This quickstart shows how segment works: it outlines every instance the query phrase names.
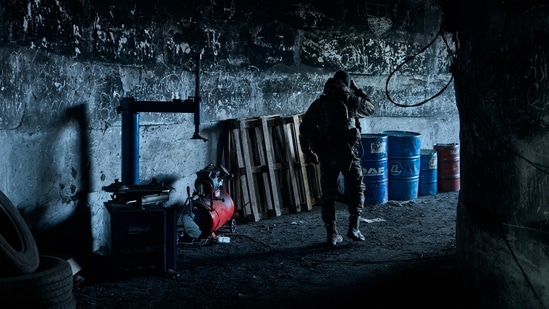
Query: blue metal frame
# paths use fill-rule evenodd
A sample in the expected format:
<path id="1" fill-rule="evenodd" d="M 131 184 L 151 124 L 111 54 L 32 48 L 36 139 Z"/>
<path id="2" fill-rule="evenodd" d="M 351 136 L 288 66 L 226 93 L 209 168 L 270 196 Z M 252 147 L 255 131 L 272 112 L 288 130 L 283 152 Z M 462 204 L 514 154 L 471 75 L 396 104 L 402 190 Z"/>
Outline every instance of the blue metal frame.
<path id="1" fill-rule="evenodd" d="M 139 181 L 139 126 L 140 112 L 155 112 L 178 113 L 194 113 L 194 119 L 195 131 L 191 139 L 198 139 L 207 140 L 199 135 L 200 115 L 199 76 L 200 54 L 197 54 L 196 61 L 196 73 L 195 96 L 183 101 L 179 99 L 175 99 L 171 102 L 149 101 L 139 101 L 130 97 L 122 98 L 120 104 L 117 110 L 122 116 L 122 149 L 121 156 L 122 182 L 127 185 L 136 185 Z"/>

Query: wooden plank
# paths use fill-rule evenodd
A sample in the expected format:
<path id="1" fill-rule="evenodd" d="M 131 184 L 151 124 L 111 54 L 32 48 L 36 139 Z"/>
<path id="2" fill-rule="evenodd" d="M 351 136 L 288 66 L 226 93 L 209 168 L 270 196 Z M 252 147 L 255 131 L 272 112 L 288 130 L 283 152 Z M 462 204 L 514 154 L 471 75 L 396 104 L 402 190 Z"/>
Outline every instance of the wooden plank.
<path id="1" fill-rule="evenodd" d="M 265 149 L 265 157 L 267 165 L 267 173 L 268 179 L 270 186 L 270 193 L 272 197 L 272 210 L 275 216 L 281 216 L 281 208 L 280 206 L 282 201 L 279 188 L 279 184 L 276 178 L 275 161 L 275 156 L 271 134 L 272 130 L 271 129 L 276 122 L 276 118 L 261 117 L 261 132 L 262 132 Z"/>
<path id="2" fill-rule="evenodd" d="M 306 183 L 308 184 L 310 197 L 312 205 L 320 204 L 321 202 L 322 191 L 321 182 L 321 172 L 320 165 L 307 165 L 302 161 L 305 166 L 307 173 L 307 179 Z M 300 123 L 303 116 L 302 114 L 294 116 L 298 118 L 298 123 Z M 300 153 L 302 153 L 300 145 L 299 144 L 299 149 Z M 299 126 L 297 126 L 297 131 L 299 130 Z"/>
<path id="3" fill-rule="evenodd" d="M 250 118 L 245 121 L 246 144 L 247 143 L 250 151 L 247 157 L 253 172 L 253 183 L 258 203 L 258 209 L 263 216 L 274 216 L 274 205 L 272 189 L 268 173 L 268 164 L 266 154 L 265 145 L 266 145 L 262 128 L 261 118 Z"/>
<path id="4" fill-rule="evenodd" d="M 295 178 L 292 171 L 290 171 L 291 161 L 288 154 L 288 146 L 286 134 L 286 125 L 282 117 L 276 116 L 271 119 L 268 122 L 273 148 L 273 154 L 272 159 L 274 162 L 275 177 L 277 182 L 277 189 L 279 193 L 280 200 L 279 198 L 280 209 L 282 214 L 287 213 L 297 212 L 296 205 L 299 205 L 299 193 L 296 188 Z"/>
<path id="5" fill-rule="evenodd" d="M 300 179 L 296 176 L 297 171 L 295 169 L 295 148 L 293 144 L 293 119 L 291 123 L 283 119 L 281 125 L 281 134 L 282 144 L 284 145 L 285 157 L 287 171 L 286 176 L 288 180 L 289 189 L 290 193 L 290 199 L 291 207 L 290 212 L 300 212 L 301 210 L 302 199 L 300 195 L 300 184 L 299 186 Z"/>
<path id="6" fill-rule="evenodd" d="M 259 221 L 262 217 L 260 208 L 261 204 L 261 199 L 259 193 L 258 181 L 255 180 L 255 175 L 257 175 L 257 169 L 261 168 L 254 165 L 253 151 L 250 146 L 252 140 L 248 131 L 248 124 L 249 120 L 243 119 L 239 119 L 239 131 L 241 135 L 242 156 L 243 164 L 245 168 L 246 175 L 248 186 L 248 190 L 250 198 L 250 204 L 252 211 L 252 215 L 251 219 L 254 221 Z"/>
<path id="7" fill-rule="evenodd" d="M 245 171 L 242 166 L 240 139 L 238 124 L 236 120 L 233 119 L 228 121 L 230 124 L 230 138 L 231 152 L 230 157 L 235 158 L 234 164 L 231 168 L 231 172 L 233 172 L 235 177 L 233 178 L 234 189 L 232 193 L 232 197 L 235 204 L 235 211 L 237 211 L 241 217 L 246 218 L 249 213 L 251 213 L 251 208 L 249 208 L 249 196 L 245 187 L 246 185 Z"/>
<path id="8" fill-rule="evenodd" d="M 233 135 L 233 120 L 227 120 L 222 123 L 223 130 L 218 139 L 217 162 L 225 167 L 234 177 L 229 182 L 224 184 L 225 188 L 232 198 L 235 206 L 235 213 L 239 213 L 242 208 L 241 193 L 239 189 L 240 183 L 240 175 L 236 158 L 235 143 L 235 139 Z"/>
<path id="9" fill-rule="evenodd" d="M 307 171 L 307 167 L 305 163 L 305 157 L 301 148 L 299 141 L 299 135 L 300 115 L 293 115 L 291 118 L 291 133 L 292 143 L 293 147 L 291 147 L 295 159 L 297 175 L 301 181 L 302 191 L 302 197 L 304 200 L 303 207 L 306 208 L 301 210 L 311 211 L 314 204 L 309 186 L 309 181 Z"/>
<path id="10" fill-rule="evenodd" d="M 238 124 L 233 132 L 238 142 L 236 148 L 238 165 L 242 172 L 240 177 L 243 194 L 245 210 L 246 210 L 245 215 L 249 221 L 259 221 L 261 217 L 257 206 L 258 204 L 257 197 L 253 188 L 253 175 L 250 163 L 243 157 L 250 152 L 246 139 L 247 138 L 245 124 L 244 120 L 237 120 Z"/>

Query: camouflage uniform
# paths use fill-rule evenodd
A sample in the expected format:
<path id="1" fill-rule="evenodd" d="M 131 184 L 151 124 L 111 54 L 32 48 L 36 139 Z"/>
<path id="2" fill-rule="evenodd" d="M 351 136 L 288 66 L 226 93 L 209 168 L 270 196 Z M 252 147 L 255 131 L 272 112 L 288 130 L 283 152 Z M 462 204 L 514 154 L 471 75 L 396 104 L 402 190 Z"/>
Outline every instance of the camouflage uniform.
<path id="1" fill-rule="evenodd" d="M 343 240 L 336 230 L 335 201 L 338 190 L 337 182 L 340 172 L 343 176 L 347 197 L 348 211 L 350 216 L 348 236 L 354 240 L 365 240 L 358 227 L 359 218 L 363 208 L 365 187 L 362 180 L 363 176 L 361 162 L 356 148 L 360 140 L 360 127 L 359 118 L 368 116 L 373 114 L 375 110 L 367 95 L 350 81 L 349 75 L 342 71 L 338 71 L 333 78 L 329 78 L 325 84 L 323 93 L 318 99 L 314 101 L 303 116 L 299 131 L 299 138 L 301 147 L 308 159 L 308 163 L 319 163 L 321 171 L 322 201 L 322 219 L 326 226 L 328 237 L 328 243 L 335 245 Z M 349 89 L 349 82 L 354 89 Z"/>

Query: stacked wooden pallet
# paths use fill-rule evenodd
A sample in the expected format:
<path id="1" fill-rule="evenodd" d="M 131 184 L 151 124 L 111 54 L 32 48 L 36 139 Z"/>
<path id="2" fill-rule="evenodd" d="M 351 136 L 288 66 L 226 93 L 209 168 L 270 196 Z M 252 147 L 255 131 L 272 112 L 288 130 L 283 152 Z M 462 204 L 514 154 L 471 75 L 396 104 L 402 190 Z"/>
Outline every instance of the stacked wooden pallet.
<path id="1" fill-rule="evenodd" d="M 320 191 L 318 166 L 307 166 L 304 161 L 304 157 L 298 142 L 298 130 L 301 116 L 297 115 L 288 117 L 275 116 L 260 117 L 240 119 L 232 119 L 224 121 L 224 130 L 219 139 L 218 154 L 218 159 L 234 176 L 233 180 L 228 184 L 228 189 L 235 203 L 235 214 L 250 221 L 258 221 L 264 218 L 276 216 L 291 212 L 309 211 L 319 201 Z"/>

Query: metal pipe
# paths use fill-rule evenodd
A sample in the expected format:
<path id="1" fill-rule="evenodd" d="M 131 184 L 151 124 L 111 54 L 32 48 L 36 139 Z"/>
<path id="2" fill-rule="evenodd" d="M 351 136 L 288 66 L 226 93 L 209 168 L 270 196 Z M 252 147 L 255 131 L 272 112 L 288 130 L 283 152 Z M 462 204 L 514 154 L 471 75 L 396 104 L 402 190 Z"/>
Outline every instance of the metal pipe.
<path id="1" fill-rule="evenodd" d="M 196 105 L 196 110 L 194 114 L 194 119 L 195 131 L 193 135 L 192 139 L 201 139 L 207 142 L 207 139 L 199 135 L 199 128 L 201 116 L 200 104 L 201 100 L 200 93 L 200 73 L 201 57 L 201 53 L 196 53 L 195 58 L 196 63 L 195 74 L 195 88 L 194 101 Z"/>
<path id="2" fill-rule="evenodd" d="M 122 126 L 121 130 L 122 146 L 121 158 L 122 166 L 121 165 L 122 173 L 122 181 L 128 185 L 136 185 L 139 180 L 139 114 L 128 109 L 122 109 Z M 121 106 L 130 106 L 132 98 L 123 98 L 121 101 Z"/>
<path id="3" fill-rule="evenodd" d="M 201 59 L 201 55 L 200 53 L 196 53 L 195 58 L 196 63 L 195 72 L 195 95 L 194 93 L 195 98 L 200 98 L 200 92 L 199 94 L 200 86 L 200 71 Z"/>

